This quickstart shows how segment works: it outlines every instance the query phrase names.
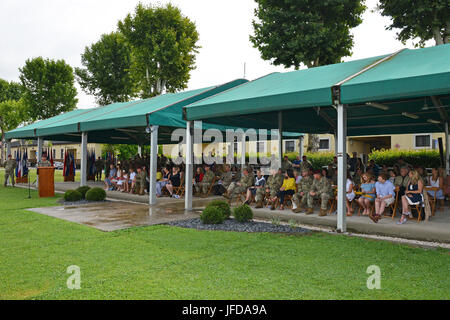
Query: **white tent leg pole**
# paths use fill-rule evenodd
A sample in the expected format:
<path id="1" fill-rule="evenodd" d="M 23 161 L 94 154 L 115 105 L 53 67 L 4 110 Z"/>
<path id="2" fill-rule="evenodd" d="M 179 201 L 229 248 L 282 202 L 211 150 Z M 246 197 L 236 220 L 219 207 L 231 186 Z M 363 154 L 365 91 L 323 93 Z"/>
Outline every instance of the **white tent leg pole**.
<path id="1" fill-rule="evenodd" d="M 336 132 L 334 134 L 334 139 L 335 145 L 334 154 L 337 155 L 338 151 L 338 136 Z"/>
<path id="2" fill-rule="evenodd" d="M 192 210 L 192 202 L 193 186 L 192 182 L 193 174 L 193 129 L 192 121 L 187 121 L 186 124 L 186 161 L 185 184 L 185 210 Z"/>
<path id="3" fill-rule="evenodd" d="M 280 110 L 278 113 L 278 152 L 279 166 L 280 168 L 283 160 L 283 142 L 282 138 L 283 126 L 282 112 Z"/>
<path id="4" fill-rule="evenodd" d="M 337 209 L 337 230 L 341 232 L 346 232 L 346 191 L 347 169 L 346 143 L 347 125 L 347 111 L 345 106 L 340 103 L 337 107 L 337 150 L 338 168 L 337 186 L 338 190 Z"/>
<path id="5" fill-rule="evenodd" d="M 301 160 L 303 156 L 303 144 L 304 138 L 302 135 L 299 139 L 299 156 Z"/>
<path id="6" fill-rule="evenodd" d="M 450 154 L 449 135 L 449 131 L 448 122 L 445 122 L 445 162 L 446 174 L 450 173 L 449 172 L 450 167 L 449 158 Z"/>
<path id="7" fill-rule="evenodd" d="M 150 150 L 150 162 L 149 169 L 150 167 L 149 186 L 149 204 L 152 205 L 156 204 L 156 183 L 157 165 L 158 143 L 158 126 L 151 126 Z"/>
<path id="8" fill-rule="evenodd" d="M 43 138 L 38 138 L 37 141 L 37 159 L 36 166 L 37 168 L 37 164 L 41 161 L 42 155 L 42 151 L 44 142 Z M 36 182 L 36 186 L 39 186 L 39 177 L 37 174 Z"/>
<path id="9" fill-rule="evenodd" d="M 80 176 L 80 186 L 86 186 L 87 184 L 87 152 L 88 152 L 87 148 L 87 144 L 88 136 L 87 132 L 82 132 L 81 137 L 82 137 L 81 146 L 81 155 Z"/>
<path id="10" fill-rule="evenodd" d="M 244 134 L 242 134 L 241 141 L 241 171 L 243 171 L 245 167 L 246 163 L 246 135 Z"/>

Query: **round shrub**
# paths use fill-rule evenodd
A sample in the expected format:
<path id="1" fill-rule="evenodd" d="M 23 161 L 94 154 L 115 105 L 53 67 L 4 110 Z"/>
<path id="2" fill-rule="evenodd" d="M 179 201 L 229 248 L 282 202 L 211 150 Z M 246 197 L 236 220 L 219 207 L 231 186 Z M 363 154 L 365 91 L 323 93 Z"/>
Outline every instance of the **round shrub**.
<path id="1" fill-rule="evenodd" d="M 89 186 L 82 186 L 76 189 L 76 191 L 77 191 L 81 194 L 82 198 L 82 199 L 86 199 L 85 198 L 87 191 L 91 189 Z"/>
<path id="2" fill-rule="evenodd" d="M 219 207 L 211 206 L 210 207 L 206 207 L 203 211 L 200 216 L 202 223 L 207 224 L 218 224 L 222 223 L 225 219 L 225 217 L 222 212 L 222 211 Z"/>
<path id="3" fill-rule="evenodd" d="M 242 222 L 247 222 L 252 220 L 253 218 L 253 212 L 249 205 L 244 204 L 244 205 L 239 206 L 234 209 L 234 216 L 237 221 Z"/>
<path id="4" fill-rule="evenodd" d="M 106 193 L 104 189 L 97 187 L 95 187 L 87 191 L 86 196 L 86 200 L 93 201 L 104 201 L 106 197 Z"/>
<path id="5" fill-rule="evenodd" d="M 83 198 L 82 197 L 81 193 L 76 190 L 67 190 L 64 194 L 64 200 L 70 202 L 79 201 Z"/>
<path id="6" fill-rule="evenodd" d="M 212 207 L 216 207 L 221 211 L 225 218 L 226 219 L 230 217 L 231 213 L 231 208 L 228 202 L 221 200 L 214 200 L 207 204 L 206 208 Z"/>

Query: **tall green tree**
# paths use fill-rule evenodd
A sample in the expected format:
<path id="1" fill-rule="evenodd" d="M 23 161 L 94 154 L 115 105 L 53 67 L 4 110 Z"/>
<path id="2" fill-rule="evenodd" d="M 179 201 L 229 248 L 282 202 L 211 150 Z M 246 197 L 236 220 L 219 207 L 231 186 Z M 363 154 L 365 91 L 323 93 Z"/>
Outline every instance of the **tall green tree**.
<path id="1" fill-rule="evenodd" d="M 13 81 L 9 82 L 3 79 L 0 79 L 0 102 L 6 101 L 9 100 L 18 100 L 21 98 L 23 90 L 21 84 Z"/>
<path id="2" fill-rule="evenodd" d="M 132 48 L 132 75 L 142 98 L 158 95 L 165 89 L 169 92 L 173 92 L 186 88 L 190 75 L 190 71 L 195 68 L 195 55 L 198 51 L 197 43 L 199 36 L 195 24 L 182 14 L 178 8 L 170 4 L 163 6 L 146 6 L 142 4 L 138 4 L 133 14 L 128 14 L 126 18 L 118 23 L 118 28 Z"/>
<path id="3" fill-rule="evenodd" d="M 253 20 L 254 35 L 249 37 L 254 46 L 259 49 L 263 59 L 272 61 L 273 65 L 283 65 L 287 67 L 293 67 L 297 69 L 303 64 L 310 68 L 340 62 L 342 57 L 351 55 L 351 50 L 353 46 L 353 37 L 349 30 L 359 25 L 362 21 L 361 17 L 366 8 L 363 0 L 325 0 L 321 1 L 313 0 L 256 0 L 258 6 L 255 10 L 256 20 Z"/>
<path id="4" fill-rule="evenodd" d="M 22 99 L 18 100 L 11 99 L 9 100 L 5 100 L 0 102 L 0 135 L 2 143 L 1 146 L 1 162 L 5 161 L 4 156 L 4 151 L 5 133 L 16 128 L 22 123 L 25 121 L 26 117 Z"/>
<path id="5" fill-rule="evenodd" d="M 450 39 L 450 0 L 379 0 L 378 9 L 382 15 L 391 17 L 392 23 L 385 28 L 389 30 L 396 29 L 401 29 L 397 34 L 397 39 L 404 43 L 408 40 L 420 40 L 414 45 L 423 47 L 426 41 L 434 38 L 436 45 L 449 43 Z"/>
<path id="6" fill-rule="evenodd" d="M 86 47 L 84 52 L 81 56 L 81 61 L 84 68 L 75 68 L 76 77 L 81 87 L 86 93 L 94 95 L 99 105 L 105 105 L 116 102 L 124 102 L 133 97 L 133 82 L 130 74 L 131 64 L 131 50 L 125 41 L 123 35 L 117 32 L 102 35 L 100 40 L 89 47 Z"/>
<path id="7" fill-rule="evenodd" d="M 39 120 L 44 119 L 75 109 L 78 100 L 76 99 L 77 91 L 74 85 L 74 76 L 72 67 L 63 60 L 57 60 L 43 59 L 42 57 L 26 60 L 24 67 L 19 69 L 20 73 L 20 79 L 24 89 L 23 97 L 26 111 L 31 120 Z"/>

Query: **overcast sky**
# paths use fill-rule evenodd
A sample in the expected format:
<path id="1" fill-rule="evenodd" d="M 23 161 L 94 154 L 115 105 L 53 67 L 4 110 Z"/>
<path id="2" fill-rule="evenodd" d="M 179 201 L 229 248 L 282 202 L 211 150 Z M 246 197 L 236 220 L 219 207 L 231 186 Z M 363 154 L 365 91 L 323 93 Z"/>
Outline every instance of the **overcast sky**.
<path id="1" fill-rule="evenodd" d="M 139 0 L 0 0 L 0 78 L 18 81 L 18 68 L 23 66 L 26 59 L 40 56 L 53 59 L 63 59 L 73 67 L 81 66 L 80 56 L 85 47 L 97 41 L 102 34 L 111 32 L 116 29 L 118 21 L 124 18 L 128 12 L 133 12 Z M 180 8 L 183 14 L 195 22 L 200 36 L 199 44 L 202 48 L 197 56 L 196 69 L 192 71 L 188 89 L 194 89 L 224 83 L 244 76 L 244 61 L 246 65 L 246 78 L 251 80 L 275 71 L 289 71 L 281 67 L 273 66 L 268 62 L 261 59 L 258 50 L 252 47 L 248 36 L 253 33 L 251 24 L 256 4 L 253 0 L 173 0 L 171 1 L 140 1 L 145 4 L 152 3 L 172 3 Z M 404 47 L 395 37 L 395 31 L 385 31 L 385 26 L 389 24 L 389 19 L 381 17 L 377 12 L 371 12 L 377 4 L 377 0 L 366 0 L 367 10 L 364 15 L 362 24 L 353 30 L 355 43 L 352 56 L 344 59 L 345 61 L 390 53 Z M 85 94 L 77 84 L 79 104 L 78 108 L 86 108 L 95 106 L 94 98 Z M 409 43 L 407 47 L 413 48 Z"/>

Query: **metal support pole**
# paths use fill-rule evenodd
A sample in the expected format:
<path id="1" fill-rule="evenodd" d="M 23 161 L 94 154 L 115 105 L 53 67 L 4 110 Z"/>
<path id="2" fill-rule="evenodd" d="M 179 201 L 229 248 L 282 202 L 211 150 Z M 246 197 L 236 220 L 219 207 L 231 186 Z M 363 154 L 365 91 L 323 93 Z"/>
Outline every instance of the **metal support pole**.
<path id="1" fill-rule="evenodd" d="M 81 137 L 82 137 L 81 146 L 81 155 L 80 176 L 80 186 L 86 186 L 87 184 L 87 151 L 88 153 L 87 147 L 88 133 L 86 132 L 82 132 Z"/>
<path id="2" fill-rule="evenodd" d="M 42 156 L 42 151 L 44 142 L 43 138 L 40 138 L 40 136 L 37 140 L 37 157 L 36 168 L 41 160 Z M 39 177 L 37 174 L 36 182 L 36 186 L 39 186 Z"/>
<path id="3" fill-rule="evenodd" d="M 283 157 L 283 141 L 282 136 L 283 130 L 283 126 L 282 111 L 279 111 L 278 114 L 278 132 L 279 130 L 278 139 L 278 156 L 279 162 L 280 168 L 282 163 Z"/>
<path id="4" fill-rule="evenodd" d="M 241 139 L 241 170 L 243 171 L 246 165 L 246 137 L 245 133 L 243 133 Z"/>
<path id="5" fill-rule="evenodd" d="M 149 169 L 150 167 L 149 186 L 149 204 L 152 205 L 156 204 L 156 185 L 157 181 L 156 177 L 157 173 L 157 165 L 158 143 L 158 126 L 151 126 L 150 149 L 150 162 Z"/>
<path id="6" fill-rule="evenodd" d="M 450 165 L 449 160 L 450 153 L 449 136 L 449 131 L 448 122 L 445 122 L 445 162 L 446 174 L 449 174 Z"/>
<path id="7" fill-rule="evenodd" d="M 192 210 L 192 202 L 193 186 L 192 182 L 193 176 L 193 125 L 192 121 L 187 121 L 186 124 L 186 161 L 185 184 L 185 210 Z"/>
<path id="8" fill-rule="evenodd" d="M 346 191 L 347 169 L 346 137 L 347 131 L 347 110 L 345 106 L 340 103 L 337 107 L 337 151 L 338 167 L 337 186 L 338 190 L 337 209 L 337 230 L 341 232 L 346 232 Z"/>
<path id="9" fill-rule="evenodd" d="M 304 136 L 300 136 L 299 139 L 299 156 L 301 160 L 303 156 L 303 148 L 304 140 Z"/>
<path id="10" fill-rule="evenodd" d="M 335 145 L 334 152 L 336 156 L 338 152 L 338 139 L 337 132 L 334 133 L 334 139 Z"/>

